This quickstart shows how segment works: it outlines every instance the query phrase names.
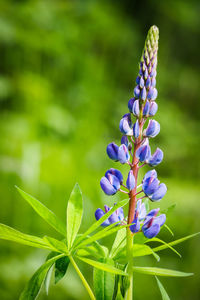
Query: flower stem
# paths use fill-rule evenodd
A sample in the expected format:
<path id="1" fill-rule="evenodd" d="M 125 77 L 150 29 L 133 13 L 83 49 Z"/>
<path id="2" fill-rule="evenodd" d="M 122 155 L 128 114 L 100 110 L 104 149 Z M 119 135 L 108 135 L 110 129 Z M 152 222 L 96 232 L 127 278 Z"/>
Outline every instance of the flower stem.
<path id="1" fill-rule="evenodd" d="M 96 299 L 90 287 L 85 278 L 81 272 L 79 268 L 75 262 L 72 256 L 70 255 L 69 257 L 70 261 L 75 269 L 82 282 L 88 293 L 90 297 L 90 299 L 95 300 L 96 300 Z"/>

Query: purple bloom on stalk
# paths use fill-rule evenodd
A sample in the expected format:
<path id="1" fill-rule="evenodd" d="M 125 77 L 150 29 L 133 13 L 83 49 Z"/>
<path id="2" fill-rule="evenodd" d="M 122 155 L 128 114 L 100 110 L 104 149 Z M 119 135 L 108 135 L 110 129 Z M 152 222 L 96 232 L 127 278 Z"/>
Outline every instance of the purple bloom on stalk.
<path id="1" fill-rule="evenodd" d="M 107 153 L 110 159 L 117 161 L 118 161 L 118 151 L 119 147 L 113 142 L 114 143 L 110 143 L 107 147 Z"/>
<path id="2" fill-rule="evenodd" d="M 149 158 L 148 163 L 150 166 L 157 166 L 163 159 L 163 151 L 159 148 L 157 148 L 153 155 Z"/>
<path id="3" fill-rule="evenodd" d="M 140 133 L 139 122 L 138 120 L 134 123 L 133 128 L 133 136 L 136 138 L 138 138 Z"/>
<path id="4" fill-rule="evenodd" d="M 148 197 L 154 202 L 159 201 L 165 196 L 165 195 L 167 191 L 167 188 L 165 184 L 163 183 L 161 183 L 154 193 Z"/>
<path id="5" fill-rule="evenodd" d="M 128 177 L 126 183 L 127 188 L 131 191 L 131 190 L 135 188 L 135 178 L 133 174 L 133 172 L 131 169 L 128 174 Z"/>
<path id="6" fill-rule="evenodd" d="M 150 120 L 148 124 L 148 127 L 144 130 L 143 135 L 147 137 L 155 137 L 160 131 L 160 125 L 157 121 L 153 120 Z"/>
<path id="7" fill-rule="evenodd" d="M 120 145 L 120 146 L 118 150 L 118 159 L 120 162 L 120 163 L 124 164 L 128 162 L 130 158 L 130 157 L 127 146 L 124 144 Z"/>
<path id="8" fill-rule="evenodd" d="M 110 217 L 101 224 L 101 226 L 106 227 L 104 226 L 108 226 L 114 223 L 124 220 L 124 217 L 123 208 L 118 208 Z M 96 220 L 98 220 L 104 216 L 111 208 L 110 208 L 106 205 L 104 206 L 105 212 L 101 209 L 99 207 L 95 212 L 95 216 Z"/>
<path id="9" fill-rule="evenodd" d="M 135 98 L 131 98 L 128 103 L 128 108 L 130 112 L 132 112 L 133 106 L 133 104 L 135 100 Z"/>
<path id="10" fill-rule="evenodd" d="M 134 95 L 137 99 L 138 98 L 140 97 L 140 87 L 138 86 L 137 85 L 134 89 Z"/>
<path id="11" fill-rule="evenodd" d="M 158 106 L 156 102 L 151 102 L 150 105 L 149 112 L 149 116 L 154 116 L 156 113 L 158 109 Z"/>
<path id="12" fill-rule="evenodd" d="M 138 161 L 143 162 L 148 161 L 151 155 L 151 150 L 149 145 L 143 145 L 139 147 L 136 152 L 136 157 L 140 160 Z"/>
<path id="13" fill-rule="evenodd" d="M 160 231 L 161 226 L 164 225 L 164 224 L 166 220 L 166 215 L 164 214 L 159 215 L 161 216 L 156 216 L 159 210 L 160 209 L 157 209 L 150 211 L 147 215 L 145 219 L 144 223 L 142 227 L 142 230 L 145 236 L 150 239 L 156 236 Z"/>
<path id="14" fill-rule="evenodd" d="M 165 184 L 163 183 L 160 184 L 160 182 L 157 178 L 157 174 L 155 170 L 154 170 L 147 172 L 143 179 L 142 186 L 142 188 L 145 194 L 153 201 L 158 201 L 162 199 L 166 193 L 167 189 Z"/>
<path id="15" fill-rule="evenodd" d="M 135 213 L 134 219 L 131 226 L 130 225 L 130 229 L 133 233 L 137 233 L 140 229 L 140 221 L 144 220 L 144 219 L 146 215 L 146 211 L 145 204 L 141 202 L 143 201 L 141 200 L 142 199 L 138 200 L 136 208 Z"/>
<path id="16" fill-rule="evenodd" d="M 139 110 L 140 112 L 139 105 L 139 100 L 135 100 L 133 104 L 132 110 L 133 116 L 134 114 L 137 118 L 139 115 Z"/>
<path id="17" fill-rule="evenodd" d="M 132 127 L 131 116 L 129 112 L 127 115 L 126 113 L 120 121 L 119 127 L 121 132 L 124 134 L 128 135 L 132 135 Z"/>
<path id="18" fill-rule="evenodd" d="M 123 135 L 121 139 L 121 144 L 125 144 L 128 148 L 129 144 L 128 137 L 125 135 Z"/>
<path id="19" fill-rule="evenodd" d="M 110 168 L 107 172 L 106 170 L 105 176 L 106 178 L 108 174 L 111 174 L 117 177 L 121 185 L 123 182 L 123 176 L 119 170 L 112 168 Z"/>
<path id="20" fill-rule="evenodd" d="M 146 99 L 146 89 L 144 86 L 141 91 L 140 97 L 144 102 Z"/>
<path id="21" fill-rule="evenodd" d="M 150 108 L 150 104 L 148 100 L 147 100 L 145 105 L 143 109 L 143 116 L 148 116 Z"/>
<path id="22" fill-rule="evenodd" d="M 111 172 L 106 172 L 105 176 L 101 178 L 101 179 L 100 183 L 101 187 L 105 194 L 110 195 L 114 195 L 120 189 L 120 185 L 121 181 L 119 178 L 119 175 L 115 174 L 114 176 Z"/>

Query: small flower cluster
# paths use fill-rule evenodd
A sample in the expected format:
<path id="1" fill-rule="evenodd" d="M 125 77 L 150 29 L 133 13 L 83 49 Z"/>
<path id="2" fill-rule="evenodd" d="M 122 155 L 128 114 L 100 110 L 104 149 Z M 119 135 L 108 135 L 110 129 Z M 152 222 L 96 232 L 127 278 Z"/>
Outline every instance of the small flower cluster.
<path id="1" fill-rule="evenodd" d="M 166 219 L 165 215 L 157 216 L 159 209 L 155 209 L 146 214 L 144 203 L 142 203 L 142 199 L 147 197 L 153 202 L 161 200 L 166 193 L 167 189 L 165 184 L 160 182 L 157 177 L 157 172 L 153 170 L 147 172 L 144 177 L 141 184 L 137 187 L 137 174 L 139 169 L 145 165 L 149 165 L 150 167 L 154 167 L 161 163 L 163 159 L 163 152 L 159 147 L 152 155 L 149 143 L 149 139 L 156 137 L 160 131 L 160 124 L 152 118 L 156 113 L 158 109 L 158 105 L 155 101 L 157 97 L 156 80 L 157 55 L 158 47 L 158 27 L 152 26 L 149 30 L 140 64 L 139 72 L 134 90 L 134 97 L 129 100 L 128 105 L 129 113 L 125 114 L 120 121 L 119 128 L 123 135 L 120 146 L 113 142 L 107 146 L 107 154 L 110 159 L 130 166 L 130 170 L 127 177 L 126 184 L 123 183 L 123 176 L 119 170 L 110 168 L 101 179 L 100 184 L 103 191 L 108 195 L 113 195 L 120 191 L 129 195 L 130 201 L 137 201 L 135 212 L 131 220 L 132 224 L 130 228 L 133 233 L 139 232 L 141 223 L 143 224 L 141 229 L 146 237 L 151 238 L 159 233 L 160 228 L 164 223 Z M 106 226 L 112 223 L 112 220 L 125 222 L 122 210 L 117 211 L 101 225 Z M 95 213 L 96 219 L 99 219 L 104 213 L 100 208 Z M 144 196 L 136 200 L 136 195 L 144 192 Z M 150 119 L 146 128 L 143 128 L 148 118 Z M 142 185 L 142 190 L 137 193 L 137 189 Z M 133 117 L 136 118 L 135 122 L 131 122 Z M 106 205 L 105 212 L 109 209 Z"/>

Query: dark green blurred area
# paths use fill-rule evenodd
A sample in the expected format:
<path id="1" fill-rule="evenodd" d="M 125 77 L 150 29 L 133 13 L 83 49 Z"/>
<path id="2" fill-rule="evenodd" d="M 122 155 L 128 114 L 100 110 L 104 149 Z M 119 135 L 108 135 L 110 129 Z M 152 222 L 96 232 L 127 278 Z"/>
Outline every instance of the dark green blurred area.
<path id="1" fill-rule="evenodd" d="M 152 141 L 152 150 L 158 146 L 165 151 L 164 162 L 158 167 L 159 177 L 168 185 L 168 193 L 160 204 L 160 208 L 165 208 L 176 202 L 176 209 L 169 215 L 167 223 L 173 230 L 177 238 L 199 231 L 200 207 L 199 195 L 200 189 L 200 155 L 199 122 L 200 110 L 199 87 L 200 77 L 199 73 L 200 5 L 199 1 L 176 0 L 160 1 L 82 1 L 15 1 L 1 0 L 0 5 L 0 191 L 1 198 L 0 221 L 26 233 L 42 236 L 46 234 L 59 237 L 20 197 L 14 188 L 15 184 L 39 199 L 64 220 L 67 200 L 74 184 L 78 181 L 83 191 L 85 211 L 82 230 L 88 227 L 94 220 L 94 210 L 106 203 L 111 205 L 122 196 L 117 195 L 113 198 L 106 197 L 100 189 L 99 182 L 106 169 L 114 166 L 120 168 L 125 176 L 128 168 L 117 165 L 108 159 L 105 150 L 108 143 L 112 141 L 119 142 L 121 135 L 118 129 L 119 120 L 127 111 L 127 103 L 132 94 L 138 70 L 138 65 L 148 28 L 154 24 L 160 28 L 159 60 L 157 81 L 159 110 L 156 116 L 161 125 L 161 134 Z M 26 282 L 44 260 L 47 252 L 0 240 L 0 300 L 17 300 Z M 172 299 L 181 300 L 200 299 L 200 262 L 200 241 L 198 237 L 177 247 L 182 255 L 182 260 L 166 249 L 161 254 L 161 263 L 156 263 L 152 258 L 137 259 L 137 265 L 161 266 L 196 273 L 193 277 L 182 279 L 161 279 Z M 42 293 L 38 299 L 89 299 L 77 275 L 72 271 L 57 285 L 50 288 L 49 297 Z M 135 299 L 161 299 L 155 279 L 147 276 L 135 276 Z M 92 279 L 91 269 L 84 265 L 80 266 L 90 283 Z M 170 234 L 164 229 L 159 236 L 167 241 L 173 240 Z M 106 240 L 108 246 L 111 240 Z"/>

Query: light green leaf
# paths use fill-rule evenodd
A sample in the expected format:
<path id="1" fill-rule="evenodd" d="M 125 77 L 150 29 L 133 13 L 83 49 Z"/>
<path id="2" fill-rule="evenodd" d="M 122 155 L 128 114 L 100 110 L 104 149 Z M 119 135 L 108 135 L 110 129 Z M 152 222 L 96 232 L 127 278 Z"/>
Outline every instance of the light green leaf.
<path id="1" fill-rule="evenodd" d="M 167 226 L 167 224 L 162 225 L 169 231 L 172 236 L 174 236 L 174 234 L 172 230 L 171 230 L 169 226 Z"/>
<path id="2" fill-rule="evenodd" d="M 76 183 L 72 191 L 68 202 L 67 211 L 67 236 L 68 246 L 70 249 L 75 239 L 80 227 L 82 218 L 83 210 L 82 193 L 78 184 Z"/>
<path id="3" fill-rule="evenodd" d="M 32 300 L 36 299 L 37 295 L 39 294 L 40 290 L 45 278 L 47 273 L 49 269 L 56 260 L 64 256 L 64 254 L 61 254 L 50 259 L 43 264 L 34 274 L 25 287 L 21 295 L 20 296 L 19 300 Z"/>
<path id="4" fill-rule="evenodd" d="M 155 237 L 151 239 L 150 238 L 149 242 L 159 242 L 165 245 L 166 247 L 170 249 L 180 257 L 181 257 L 181 254 L 173 248 L 170 244 L 171 243 L 167 243 L 162 240 L 158 238 Z M 155 251 L 153 248 L 154 252 L 155 252 Z"/>
<path id="5" fill-rule="evenodd" d="M 25 192 L 18 187 L 16 186 L 17 189 L 22 196 L 32 207 L 43 219 L 57 231 L 66 237 L 66 230 L 65 225 L 61 222 L 63 221 L 59 220 L 57 216 L 50 210 L 45 206 L 38 200 Z"/>
<path id="6" fill-rule="evenodd" d="M 173 270 L 160 268 L 150 267 L 142 267 L 134 266 L 133 268 L 133 272 L 140 273 L 148 275 L 164 276 L 169 277 L 184 277 L 191 276 L 194 274 L 192 273 L 187 273 Z"/>
<path id="7" fill-rule="evenodd" d="M 155 275 L 156 280 L 162 296 L 162 300 L 170 300 L 170 299 L 167 293 L 162 284 L 156 276 Z"/>
<path id="8" fill-rule="evenodd" d="M 193 234 L 182 238 L 171 242 L 166 245 L 159 246 L 155 248 L 153 248 L 153 251 L 156 252 L 163 250 L 170 247 L 167 246 L 173 246 L 183 242 L 187 240 L 200 234 L 200 232 L 197 233 Z"/>
<path id="9" fill-rule="evenodd" d="M 51 237 L 46 236 L 42 239 L 47 243 L 45 244 L 49 244 L 53 250 L 59 252 L 67 254 L 65 255 L 69 255 L 69 254 L 66 244 L 63 242 L 58 240 Z"/>
<path id="10" fill-rule="evenodd" d="M 50 285 L 52 274 L 54 267 L 53 266 L 51 267 L 50 268 L 47 272 L 44 282 L 45 289 L 47 296 L 48 294 Z"/>
<path id="11" fill-rule="evenodd" d="M 121 275 L 126 276 L 128 276 L 128 274 L 121 270 L 111 265 L 107 264 L 92 260 L 87 258 L 79 257 L 77 255 L 77 258 L 90 265 L 101 270 L 112 273 Z"/>
<path id="12" fill-rule="evenodd" d="M 26 234 L 25 234 L 10 227 L 6 225 L 2 224 L 0 224 L 0 239 L 8 240 L 11 241 L 26 245 L 34 247 L 47 249 L 50 250 L 52 249 L 44 240 L 38 237 Z"/>
<path id="13" fill-rule="evenodd" d="M 131 225 L 127 225 L 117 226 L 116 225 L 115 223 L 107 227 L 99 232 L 98 232 L 92 236 L 87 239 L 86 239 L 81 243 L 77 246 L 77 248 L 82 247 L 86 245 L 91 244 L 93 242 L 108 236 L 116 232 L 117 231 L 122 230 L 122 229 L 127 227 Z M 112 227 L 111 228 L 111 229 L 108 228 Z"/>
<path id="14" fill-rule="evenodd" d="M 126 243 L 126 230 L 125 228 L 117 232 L 116 238 L 115 238 L 112 248 L 110 252 L 110 256 L 111 258 L 115 257 L 115 256 L 119 251 L 125 247 Z"/>
<path id="15" fill-rule="evenodd" d="M 112 299 L 113 294 L 114 290 L 115 280 L 115 276 L 114 274 L 103 271 L 96 268 L 94 268 L 93 276 L 94 278 L 94 289 L 95 295 L 97 300 L 108 300 Z M 106 258 L 104 258 L 99 261 L 103 263 L 107 263 L 110 265 L 114 266 L 114 263 L 112 259 Z"/>
<path id="16" fill-rule="evenodd" d="M 157 261 L 160 261 L 160 258 L 149 246 L 140 244 L 133 244 L 133 257 L 139 257 L 149 255 L 153 255 Z"/>
<path id="17" fill-rule="evenodd" d="M 114 205 L 110 211 L 109 211 L 101 218 L 92 225 L 91 226 L 78 240 L 77 238 L 76 245 L 78 244 L 87 237 L 87 235 L 91 234 L 94 231 L 108 218 L 111 214 L 119 208 L 124 206 L 125 205 L 129 202 L 129 199 L 125 199 L 125 200 L 120 201 L 115 205 Z"/>

